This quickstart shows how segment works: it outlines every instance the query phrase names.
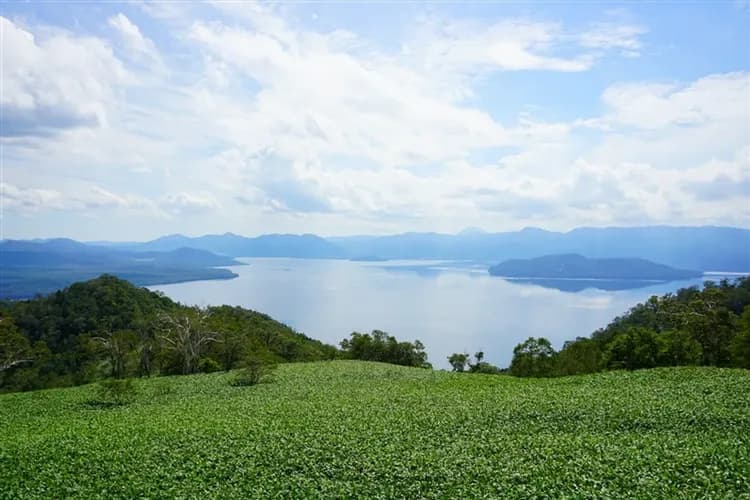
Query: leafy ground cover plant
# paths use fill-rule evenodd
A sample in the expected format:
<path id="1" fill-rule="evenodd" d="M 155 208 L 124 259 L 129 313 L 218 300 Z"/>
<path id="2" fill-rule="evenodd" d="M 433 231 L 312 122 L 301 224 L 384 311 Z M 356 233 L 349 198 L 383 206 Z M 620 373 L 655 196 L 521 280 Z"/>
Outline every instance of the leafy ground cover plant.
<path id="1" fill-rule="evenodd" d="M 248 391 L 230 386 L 234 372 L 155 378 L 138 381 L 138 398 L 130 404 L 94 414 L 81 403 L 90 398 L 92 386 L 0 395 L 0 497 L 5 498 L 274 498 L 533 498 L 748 498 L 750 489 L 750 370 L 692 367 L 610 372 L 549 379 L 525 379 L 506 376 L 462 374 L 359 361 L 280 364 L 273 384 L 261 384 Z"/>

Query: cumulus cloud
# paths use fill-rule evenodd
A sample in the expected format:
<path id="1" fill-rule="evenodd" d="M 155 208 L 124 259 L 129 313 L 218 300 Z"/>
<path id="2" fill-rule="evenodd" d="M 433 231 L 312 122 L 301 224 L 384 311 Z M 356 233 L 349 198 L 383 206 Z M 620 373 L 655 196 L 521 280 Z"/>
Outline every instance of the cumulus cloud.
<path id="1" fill-rule="evenodd" d="M 697 126 L 717 122 L 746 123 L 748 115 L 747 103 L 750 96 L 750 73 L 744 72 L 710 75 L 684 85 L 673 83 L 630 83 L 613 85 L 604 92 L 602 99 L 610 111 L 604 120 L 617 125 L 624 125 L 647 129 L 660 130 L 670 126 Z"/>
<path id="2" fill-rule="evenodd" d="M 114 100 L 114 88 L 129 81 L 130 77 L 124 66 L 115 56 L 107 43 L 97 38 L 75 36 L 60 29 L 32 32 L 4 17 L 0 17 L 0 23 L 3 34 L 3 89 L 1 105 L 4 113 L 3 136 L 24 136 L 43 135 L 70 128 L 98 126 L 106 122 L 108 108 Z"/>
<path id="3" fill-rule="evenodd" d="M 267 32 L 198 22 L 193 25 L 189 35 L 209 54 L 232 68 L 235 77 L 249 77 L 263 87 L 256 97 L 242 106 L 231 96 L 218 96 L 205 89 L 196 98 L 196 103 L 220 112 L 219 123 L 235 143 L 257 149 L 271 147 L 280 154 L 295 160 L 334 154 L 355 156 L 387 165 L 434 161 L 465 154 L 468 149 L 502 144 L 505 140 L 504 128 L 481 110 L 458 106 L 444 100 L 430 79 L 387 57 L 358 56 L 342 48 L 338 36 L 325 37 L 306 33 L 294 33 L 274 24 L 273 31 Z"/>
<path id="4" fill-rule="evenodd" d="M 470 225 L 506 229 L 530 224 L 557 229 L 586 224 L 695 223 L 747 223 L 747 144 L 750 122 L 748 107 L 748 72 L 720 73 L 688 81 L 613 82 L 590 99 L 602 112 L 555 121 L 545 120 L 546 108 L 514 115 L 492 103 L 509 73 L 578 78 L 608 57 L 634 56 L 644 50 L 645 27 L 633 23 L 593 22 L 580 29 L 560 23 L 513 18 L 493 22 L 422 17 L 410 25 L 408 34 L 387 44 L 344 29 L 315 30 L 286 15 L 294 6 L 222 2 L 196 5 L 146 4 L 143 10 L 153 16 L 152 41 L 123 12 L 113 11 L 104 19 L 116 41 L 2 19 L 8 72 L 4 105 L 6 145 L 6 209 L 27 213 L 60 210 L 153 213 L 194 233 L 226 229 L 239 232 L 314 231 L 319 233 L 416 230 L 453 230 Z M 211 218 L 212 225 L 196 229 L 190 224 Z M 159 60 L 172 74 L 152 71 Z M 102 189 L 115 183 L 126 195 Z M 137 92 L 119 92 L 137 82 Z"/>

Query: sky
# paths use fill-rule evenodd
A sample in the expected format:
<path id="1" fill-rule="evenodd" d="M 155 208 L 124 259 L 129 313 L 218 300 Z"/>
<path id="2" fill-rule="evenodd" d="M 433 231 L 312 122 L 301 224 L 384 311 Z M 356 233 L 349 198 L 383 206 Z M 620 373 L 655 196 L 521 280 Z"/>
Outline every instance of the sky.
<path id="1" fill-rule="evenodd" d="M 747 1 L 615 2 L 413 2 L 356 0 L 349 2 L 286 1 L 282 2 L 7 2 L 0 4 L 2 141 L 0 186 L 3 238 L 68 237 L 83 240 L 147 240 L 164 234 L 261 233 L 384 234 L 412 231 L 458 232 L 468 227 L 501 232 L 530 226 L 563 231 L 579 226 L 714 225 L 750 227 L 750 5 Z"/>

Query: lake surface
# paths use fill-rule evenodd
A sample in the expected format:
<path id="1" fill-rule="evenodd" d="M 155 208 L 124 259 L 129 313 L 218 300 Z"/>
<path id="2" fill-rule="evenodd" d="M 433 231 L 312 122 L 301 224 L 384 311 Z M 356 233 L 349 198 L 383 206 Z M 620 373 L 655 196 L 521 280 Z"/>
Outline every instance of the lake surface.
<path id="1" fill-rule="evenodd" d="M 683 287 L 702 284 L 703 279 L 662 283 L 623 283 L 571 280 L 535 281 L 511 280 L 489 276 L 486 265 L 466 262 L 417 261 L 357 262 L 352 261 L 275 258 L 238 259 L 249 265 L 229 267 L 240 277 L 230 280 L 200 281 L 148 287 L 163 292 L 174 300 L 190 305 L 236 305 L 263 312 L 311 337 L 336 345 L 353 331 L 368 332 L 374 329 L 384 330 L 402 340 L 420 340 L 425 344 L 430 362 L 437 368 L 448 368 L 446 357 L 454 352 L 475 352 L 483 349 L 487 361 L 505 368 L 510 363 L 514 346 L 530 336 L 546 336 L 558 350 L 565 341 L 590 334 L 633 306 L 653 295 L 660 295 Z M 718 275 L 704 278 L 719 280 Z"/>

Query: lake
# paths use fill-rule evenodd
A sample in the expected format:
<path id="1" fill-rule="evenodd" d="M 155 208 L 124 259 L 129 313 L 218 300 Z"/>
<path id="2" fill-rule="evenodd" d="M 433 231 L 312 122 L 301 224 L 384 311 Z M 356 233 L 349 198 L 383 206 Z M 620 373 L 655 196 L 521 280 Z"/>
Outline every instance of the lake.
<path id="1" fill-rule="evenodd" d="M 420 340 L 425 344 L 430 362 L 437 368 L 448 368 L 447 356 L 454 352 L 475 352 L 483 349 L 487 361 L 505 368 L 510 362 L 514 346 L 530 336 L 546 336 L 558 350 L 566 340 L 588 335 L 652 295 L 660 295 L 683 287 L 702 284 L 702 279 L 664 283 L 621 283 L 571 280 L 535 281 L 508 280 L 488 275 L 485 264 L 437 261 L 398 261 L 372 262 L 279 258 L 249 258 L 239 260 L 249 265 L 228 267 L 240 276 L 231 280 L 200 281 L 147 287 L 161 291 L 175 300 L 188 305 L 236 305 L 263 312 L 313 338 L 336 345 L 353 331 L 368 332 L 374 329 L 384 330 L 402 340 Z"/>

